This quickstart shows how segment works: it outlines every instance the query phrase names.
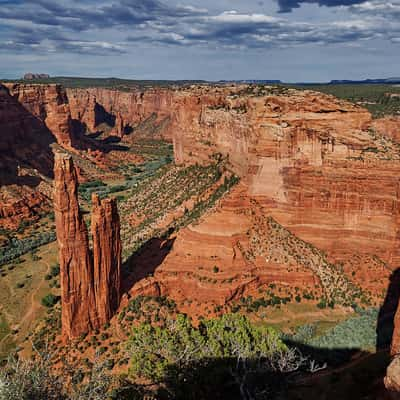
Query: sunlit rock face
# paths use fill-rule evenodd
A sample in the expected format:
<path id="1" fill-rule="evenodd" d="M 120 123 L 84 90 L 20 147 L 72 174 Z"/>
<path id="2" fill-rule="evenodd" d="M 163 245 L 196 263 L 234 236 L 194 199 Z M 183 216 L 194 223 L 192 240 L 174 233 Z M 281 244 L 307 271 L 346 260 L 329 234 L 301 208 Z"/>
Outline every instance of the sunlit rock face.
<path id="1" fill-rule="evenodd" d="M 71 148 L 74 143 L 74 137 L 71 122 L 71 117 L 68 99 L 65 90 L 61 85 L 51 84 L 47 85 L 23 84 L 5 84 L 12 96 L 30 113 L 43 122 L 54 136 L 58 144 L 67 148 Z"/>
<path id="2" fill-rule="evenodd" d="M 71 148 L 75 139 L 72 129 L 68 101 L 65 90 L 60 85 L 48 85 L 16 84 L 8 83 L 0 86 L 0 226 L 15 229 L 22 221 L 33 220 L 37 219 L 38 214 L 50 211 L 51 184 L 47 181 L 53 176 L 53 154 L 50 146 L 56 143 L 66 148 Z"/>
<path id="3" fill-rule="evenodd" d="M 170 91 L 168 109 L 161 112 L 170 119 L 162 135 L 173 139 L 176 164 L 209 164 L 217 155 L 228 158 L 230 167 L 241 179 L 241 183 L 198 223 L 178 233 L 173 248 L 148 282 L 140 282 L 132 293 L 141 293 L 145 291 L 168 294 L 175 298 L 192 298 L 198 301 L 215 300 L 220 305 L 244 293 L 256 292 L 258 287 L 272 281 L 290 282 L 303 287 L 318 285 L 318 278 L 308 267 L 296 265 L 297 273 L 285 274 L 290 268 L 280 261 L 276 263 L 265 251 L 250 260 L 245 256 L 253 247 L 248 237 L 249 233 L 260 221 L 254 217 L 260 210 L 263 217 L 271 217 L 296 236 L 325 252 L 330 262 L 343 263 L 347 274 L 366 288 L 381 291 L 386 289 L 390 274 L 400 260 L 399 245 L 399 151 L 389 139 L 382 141 L 375 131 L 370 113 L 361 107 L 320 93 L 279 88 L 255 88 L 237 85 L 220 87 L 196 86 Z M 198 281 L 198 268 L 211 269 L 217 264 L 222 266 L 223 273 L 208 279 L 222 279 L 224 285 L 209 285 L 205 279 Z M 174 277 L 182 268 L 185 272 L 185 282 Z M 372 265 L 371 255 L 379 257 L 379 267 Z M 270 234 L 266 231 L 258 234 L 266 240 Z M 107 108 L 111 110 L 110 97 L 105 97 Z M 354 254 L 360 261 L 354 265 Z M 159 101 L 156 106 L 167 104 Z"/>
<path id="4" fill-rule="evenodd" d="M 127 92 L 101 88 L 91 88 L 89 89 L 67 89 L 72 118 L 73 120 L 81 122 L 88 131 L 95 132 L 99 125 L 105 122 L 114 127 L 112 134 L 119 137 L 128 136 L 133 131 L 134 135 L 137 136 L 137 128 L 144 124 L 151 124 L 150 137 L 160 138 L 171 140 L 171 133 L 167 128 L 170 122 L 170 117 L 173 112 L 173 108 L 175 91 L 173 90 L 158 88 L 143 90 L 134 90 Z"/>
<path id="5" fill-rule="evenodd" d="M 254 93 L 247 88 L 200 88 L 193 91 L 182 91 L 176 94 L 174 115 L 171 127 L 174 142 L 175 158 L 178 163 L 208 162 L 212 153 L 220 153 L 228 157 L 236 173 L 240 175 L 248 196 L 256 198 L 270 214 L 296 234 L 339 258 L 362 249 L 367 253 L 375 254 L 394 266 L 399 262 L 399 189 L 398 174 L 399 170 L 398 151 L 394 148 L 379 147 L 378 141 L 371 133 L 371 115 L 365 109 L 327 95 L 308 91 L 287 90 L 279 92 Z"/>
<path id="6" fill-rule="evenodd" d="M 55 177 L 54 204 L 57 238 L 59 247 L 59 258 L 61 274 L 62 330 L 63 338 L 67 340 L 101 327 L 110 319 L 118 307 L 120 295 L 121 244 L 119 234 L 119 220 L 115 200 L 105 200 L 101 201 L 95 196 L 92 216 L 93 256 L 89 248 L 88 233 L 85 222 L 79 209 L 77 188 L 78 184 L 77 174 L 70 156 L 56 152 L 54 173 Z"/>
<path id="7" fill-rule="evenodd" d="M 103 324 L 111 319 L 119 306 L 120 296 L 120 285 L 121 255 L 120 222 L 117 207 L 117 203 L 115 199 L 108 199 L 100 200 L 96 194 L 92 195 L 92 203 L 93 207 L 91 219 L 91 228 L 93 240 L 93 258 L 94 288 L 96 307 L 99 320 Z"/>

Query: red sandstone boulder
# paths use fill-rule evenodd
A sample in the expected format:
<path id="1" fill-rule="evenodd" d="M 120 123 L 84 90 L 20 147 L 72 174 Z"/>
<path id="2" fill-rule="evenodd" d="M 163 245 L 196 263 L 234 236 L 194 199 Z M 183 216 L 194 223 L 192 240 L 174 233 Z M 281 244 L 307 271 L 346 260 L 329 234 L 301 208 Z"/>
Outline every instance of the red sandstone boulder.
<path id="1" fill-rule="evenodd" d="M 399 397 L 400 395 L 400 357 L 395 357 L 392 361 L 387 370 L 386 376 L 384 380 L 385 387 L 390 391 L 392 392 L 399 393 Z"/>

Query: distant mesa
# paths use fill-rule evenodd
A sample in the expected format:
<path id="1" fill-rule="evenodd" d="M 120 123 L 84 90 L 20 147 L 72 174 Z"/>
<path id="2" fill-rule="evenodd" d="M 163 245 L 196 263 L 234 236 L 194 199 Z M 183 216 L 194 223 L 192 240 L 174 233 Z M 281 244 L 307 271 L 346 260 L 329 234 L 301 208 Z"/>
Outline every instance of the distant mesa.
<path id="1" fill-rule="evenodd" d="M 50 77 L 50 75 L 49 74 L 39 73 L 26 73 L 23 77 L 24 80 L 28 80 L 45 79 L 49 79 Z"/>
<path id="2" fill-rule="evenodd" d="M 355 80 L 332 80 L 331 79 L 330 84 L 396 84 L 400 83 L 400 77 L 390 77 L 392 78 L 376 79 Z"/>
<path id="3" fill-rule="evenodd" d="M 280 80 L 221 80 L 217 83 L 222 83 L 249 84 L 267 84 L 265 85 L 272 84 L 279 84 L 284 83 Z"/>

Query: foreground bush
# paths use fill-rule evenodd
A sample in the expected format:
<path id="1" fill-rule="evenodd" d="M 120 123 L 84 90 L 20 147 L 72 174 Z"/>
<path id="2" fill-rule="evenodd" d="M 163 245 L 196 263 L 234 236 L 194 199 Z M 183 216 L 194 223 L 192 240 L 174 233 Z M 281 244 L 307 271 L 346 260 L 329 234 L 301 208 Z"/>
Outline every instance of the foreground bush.
<path id="1" fill-rule="evenodd" d="M 62 400 L 67 399 L 63 393 L 62 383 L 60 378 L 50 373 L 50 369 L 46 361 L 42 360 L 38 362 L 28 361 L 24 361 L 11 358 L 4 369 L 0 370 L 0 400 Z"/>
<path id="2" fill-rule="evenodd" d="M 245 317 L 239 314 L 228 314 L 216 319 L 204 321 L 197 328 L 192 325 L 190 319 L 183 315 L 178 315 L 176 320 L 168 320 L 164 327 L 155 327 L 147 323 L 134 328 L 128 346 L 131 362 L 130 373 L 133 378 L 144 378 L 153 383 L 157 383 L 165 388 L 165 394 L 158 393 L 159 398 L 191 399 L 216 398 L 242 399 L 263 398 L 263 393 L 279 390 L 284 383 L 286 375 L 306 365 L 306 361 L 297 350 L 288 348 L 280 339 L 278 333 L 271 328 L 254 325 Z"/>
<path id="3" fill-rule="evenodd" d="M 76 369 L 68 368 L 64 371 L 54 371 L 49 360 L 50 356 L 42 356 L 37 360 L 19 360 L 11 357 L 4 368 L 0 369 L 0 400 L 109 400 L 112 395 L 113 380 L 108 372 L 104 363 L 95 362 L 89 374 L 83 379 L 82 372 L 80 369 Z M 133 400 L 138 397 L 132 397 L 136 392 L 133 387 L 125 387 L 125 390 L 132 394 L 129 398 Z"/>

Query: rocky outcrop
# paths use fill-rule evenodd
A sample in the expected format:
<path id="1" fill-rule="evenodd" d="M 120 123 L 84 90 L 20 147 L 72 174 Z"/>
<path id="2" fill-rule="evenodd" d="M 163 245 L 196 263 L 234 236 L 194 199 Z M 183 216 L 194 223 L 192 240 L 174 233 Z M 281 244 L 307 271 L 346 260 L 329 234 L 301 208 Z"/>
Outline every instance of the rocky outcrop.
<path id="1" fill-rule="evenodd" d="M 374 295 L 376 301 L 388 285 L 391 270 L 400 262 L 400 188 L 398 178 L 400 171 L 400 152 L 395 144 L 371 130 L 372 120 L 369 111 L 348 102 L 315 92 L 281 88 L 237 86 L 220 87 L 193 87 L 174 91 L 170 111 L 170 123 L 166 128 L 174 143 L 175 161 L 179 164 L 208 164 L 216 157 L 226 157 L 232 170 L 241 177 L 241 184 L 200 221 L 179 232 L 170 251 L 148 282 L 140 282 L 132 290 L 133 295 L 155 287 L 163 294 L 183 303 L 190 298 L 193 303 L 187 312 L 194 313 L 195 304 L 204 304 L 208 301 L 221 305 L 244 294 L 257 296 L 257 291 L 273 282 L 305 288 L 320 286 L 321 282 L 336 281 L 343 265 L 348 278 L 342 287 L 351 286 L 350 281 Z M 272 218 L 280 228 L 272 236 L 267 229 L 261 230 L 256 227 L 267 226 L 268 218 Z M 272 237 L 286 236 L 284 228 L 293 235 L 287 244 L 278 239 L 272 246 Z M 152 260 L 151 253 L 135 261 L 135 267 L 145 269 L 146 259 Z M 253 222 L 258 207 L 267 221 Z M 326 294 L 335 290 L 326 283 Z M 214 266 L 218 267 L 219 273 L 212 273 Z M 330 269 L 331 264 L 336 265 L 336 271 Z"/>
<path id="2" fill-rule="evenodd" d="M 372 128 L 378 133 L 383 136 L 387 137 L 400 144 L 400 116 L 386 116 L 386 117 L 374 120 L 372 124 Z"/>
<path id="3" fill-rule="evenodd" d="M 96 305 L 99 320 L 104 323 L 110 320 L 119 306 L 120 296 L 120 285 L 121 255 L 120 224 L 116 200 L 114 199 L 108 199 L 100 200 L 96 193 L 92 195 L 92 203 L 93 207 L 91 221 L 91 228 L 93 240 L 94 289 Z"/>
<path id="4" fill-rule="evenodd" d="M 124 121 L 120 113 L 121 112 L 118 112 L 115 119 L 115 126 L 113 132 L 117 137 L 123 138 L 125 129 Z"/>
<path id="5" fill-rule="evenodd" d="M 25 73 L 23 77 L 24 80 L 44 79 L 49 79 L 50 77 L 50 75 L 43 73 Z"/>
<path id="6" fill-rule="evenodd" d="M 394 322 L 394 327 L 391 346 L 390 353 L 392 357 L 392 361 L 387 369 L 386 376 L 384 380 L 385 385 L 388 390 L 395 393 L 400 397 L 400 302 L 395 315 Z"/>
<path id="7" fill-rule="evenodd" d="M 54 183 L 54 206 L 57 238 L 59 249 L 59 257 L 61 281 L 62 313 L 62 332 L 64 337 L 69 338 L 76 337 L 83 333 L 99 327 L 95 298 L 93 266 L 89 246 L 87 228 L 79 207 L 78 198 L 78 183 L 76 171 L 72 162 L 72 158 L 61 153 L 56 153 L 54 172 L 55 176 Z"/>
<path id="8" fill-rule="evenodd" d="M 119 236 L 119 220 L 114 199 L 101 201 L 94 196 L 94 206 L 92 218 L 92 228 L 94 248 L 92 257 L 89 247 L 88 234 L 85 222 L 79 209 L 77 189 L 78 185 L 77 174 L 70 156 L 60 153 L 56 153 L 54 170 L 55 176 L 54 205 L 61 275 L 62 309 L 62 334 L 64 339 L 75 338 L 86 332 L 99 328 L 107 322 L 118 306 L 120 294 L 120 281 L 121 247 Z"/>
<path id="9" fill-rule="evenodd" d="M 38 215 L 43 212 L 51 212 L 51 204 L 48 197 L 42 193 L 39 192 L 28 187 L 21 188 L 17 186 L 12 186 L 13 192 L 11 193 L 4 192 L 0 194 L 0 228 L 17 229 L 22 221 L 29 221 L 36 220 Z"/>
<path id="10" fill-rule="evenodd" d="M 395 393 L 396 393 L 396 397 L 394 398 L 398 399 L 400 394 L 400 357 L 395 357 L 390 364 L 387 370 L 386 375 L 384 379 L 384 383 L 386 387 L 390 392 Z"/>
<path id="11" fill-rule="evenodd" d="M 48 197 L 42 190 L 41 184 L 53 174 L 53 154 L 50 147 L 56 140 L 54 136 L 42 120 L 33 114 L 11 94 L 6 86 L 0 84 L 0 227 L 16 228 L 22 220 L 36 219 L 38 213 L 48 210 L 50 205 Z"/>
<path id="12" fill-rule="evenodd" d="M 67 95 L 65 89 L 60 85 L 52 84 L 46 85 L 24 84 L 5 84 L 12 96 L 31 114 L 43 122 L 56 139 L 58 144 L 69 149 L 74 146 L 74 137 L 71 122 L 71 118 Z"/>

